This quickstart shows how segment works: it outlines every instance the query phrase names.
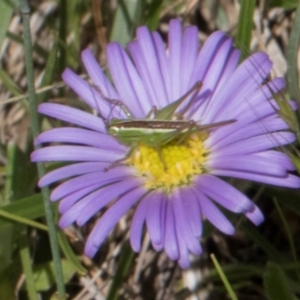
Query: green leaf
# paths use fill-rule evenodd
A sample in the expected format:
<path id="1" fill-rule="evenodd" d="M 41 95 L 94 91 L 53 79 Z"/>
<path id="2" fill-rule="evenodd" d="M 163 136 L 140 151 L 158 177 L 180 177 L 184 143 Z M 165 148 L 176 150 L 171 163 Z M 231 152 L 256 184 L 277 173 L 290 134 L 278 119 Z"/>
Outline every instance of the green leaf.
<path id="1" fill-rule="evenodd" d="M 2 206 L 1 209 L 19 216 L 30 219 L 34 219 L 45 215 L 44 210 L 44 208 L 41 194 L 38 194 L 18 200 L 10 204 Z M 1 217 L 0 218 L 0 229 L 4 227 L 8 226 L 13 223 L 13 222 L 5 218 Z"/>
<path id="2" fill-rule="evenodd" d="M 6 190 L 6 200 L 14 200 L 23 198 L 32 194 L 36 184 L 37 174 L 37 170 L 36 165 L 31 163 L 29 159 L 29 155 L 32 150 L 32 146 L 25 152 L 21 151 L 15 143 L 10 143 L 7 148 L 8 162 L 6 170 L 7 177 Z M 29 144 L 32 145 L 31 141 Z"/>
<path id="3" fill-rule="evenodd" d="M 10 223 L 10 226 L 5 228 L 0 228 L 0 241 L 2 241 L 0 244 L 0 263 L 1 261 L 0 267 L 0 271 L 2 271 L 7 268 L 9 267 L 9 266 L 12 262 L 13 250 L 14 230 L 13 226 Z"/>
<path id="4" fill-rule="evenodd" d="M 139 7 L 143 1 L 130 1 L 120 0 L 117 7 L 111 32 L 110 37 L 110 41 L 115 41 L 119 42 L 123 46 L 130 41 L 134 35 L 135 27 L 139 22 L 136 21 L 137 16 L 136 16 L 140 9 Z"/>
<path id="5" fill-rule="evenodd" d="M 15 263 L 15 265 L 0 272 L 0 299 L 10 300 L 14 300 L 16 299 L 15 292 L 15 282 L 14 284 L 15 279 L 14 268 L 16 265 Z M 3 262 L 3 260 L 1 260 L 1 265 Z"/>
<path id="6" fill-rule="evenodd" d="M 287 284 L 287 281 L 284 273 L 281 268 L 277 265 L 271 262 L 267 263 L 267 268 L 263 276 L 264 284 L 267 296 L 269 300 L 294 300 L 298 299 L 289 291 Z"/>
<path id="7" fill-rule="evenodd" d="M 2 1 L 4 0 L 0 1 L 0 45 L 1 47 L 4 37 L 5 39 L 6 32 L 8 28 L 14 8 L 16 4 L 17 0 L 9 1 L 10 0 Z"/>
<path id="8" fill-rule="evenodd" d="M 47 290 L 52 287 L 55 283 L 53 264 L 53 262 L 52 261 L 41 265 L 35 266 L 33 268 L 33 274 L 35 282 L 35 287 L 37 291 L 43 291 Z M 75 269 L 73 265 L 73 264 L 66 260 L 62 259 L 61 261 L 63 272 L 63 283 L 67 283 L 74 274 L 76 270 Z"/>
<path id="9" fill-rule="evenodd" d="M 281 7 L 287 9 L 292 9 L 296 8 L 299 3 L 299 0 L 271 0 L 269 4 L 270 7 Z"/>

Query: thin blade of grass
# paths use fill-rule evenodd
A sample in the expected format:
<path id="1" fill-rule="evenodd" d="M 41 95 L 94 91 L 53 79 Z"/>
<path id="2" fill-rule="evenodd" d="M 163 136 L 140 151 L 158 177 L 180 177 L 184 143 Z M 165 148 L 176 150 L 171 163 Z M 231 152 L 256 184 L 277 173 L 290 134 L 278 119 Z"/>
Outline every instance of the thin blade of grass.
<path id="1" fill-rule="evenodd" d="M 211 254 L 210 256 L 219 275 L 229 295 L 232 300 L 238 300 L 238 299 L 235 294 L 226 276 L 217 260 L 214 254 Z"/>
<path id="2" fill-rule="evenodd" d="M 24 28 L 24 37 L 25 59 L 25 63 L 27 76 L 29 99 L 30 112 L 31 126 L 32 130 L 33 138 L 37 137 L 39 133 L 39 126 L 37 112 L 37 104 L 34 85 L 34 79 L 32 55 L 32 46 L 30 32 L 30 26 L 29 22 L 30 18 L 30 9 L 26 0 L 20 0 L 20 8 L 22 13 Z M 55 278 L 57 286 L 58 298 L 63 300 L 66 299 L 66 294 L 64 284 L 63 276 L 63 272 L 61 264 L 60 255 L 57 236 L 56 233 L 56 227 L 54 223 L 54 219 L 51 204 L 49 200 L 49 187 L 44 187 L 42 191 L 47 222 L 49 229 L 49 235 L 53 259 L 54 270 Z M 46 172 L 43 164 L 38 162 L 38 172 L 40 177 L 44 176 Z"/>
<path id="3" fill-rule="evenodd" d="M 119 264 L 114 276 L 108 295 L 106 299 L 109 300 L 117 300 L 118 298 L 118 293 L 120 286 L 121 286 L 125 276 L 126 276 L 131 265 L 132 260 L 134 256 L 134 252 L 133 251 L 128 244 L 122 249 L 122 253 L 121 255 Z"/>
<path id="4" fill-rule="evenodd" d="M 280 207 L 276 198 L 273 198 L 273 201 L 276 207 L 278 213 L 283 224 L 285 230 L 287 234 L 288 239 L 290 246 L 293 258 L 295 263 L 298 264 L 299 261 L 297 255 L 295 245 L 291 231 L 288 223 Z M 296 271 L 298 279 L 299 283 L 300 281 L 300 275 L 299 268 L 297 268 Z"/>
<path id="5" fill-rule="evenodd" d="M 237 47 L 241 49 L 242 53 L 241 54 L 241 61 L 245 59 L 248 55 L 250 52 L 250 47 L 251 37 L 253 25 L 253 17 L 255 6 L 255 0 L 242 0 L 241 5 L 238 24 L 237 33 L 235 40 Z"/>
<path id="6" fill-rule="evenodd" d="M 300 5 L 299 3 L 296 13 L 289 40 L 289 45 L 287 55 L 288 68 L 287 73 L 288 88 L 291 98 L 299 103 L 300 103 L 299 77 L 298 70 L 298 56 L 300 37 Z"/>

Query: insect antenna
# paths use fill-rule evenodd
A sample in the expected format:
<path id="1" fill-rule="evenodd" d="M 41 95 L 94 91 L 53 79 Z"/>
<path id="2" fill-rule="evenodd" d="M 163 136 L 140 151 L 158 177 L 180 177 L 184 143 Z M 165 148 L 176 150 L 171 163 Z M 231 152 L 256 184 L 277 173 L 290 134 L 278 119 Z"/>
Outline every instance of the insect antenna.
<path id="1" fill-rule="evenodd" d="M 98 92 L 101 96 L 102 98 L 102 94 L 103 94 L 99 87 L 94 84 L 90 82 L 89 83 L 89 87 L 90 85 L 91 92 L 93 95 L 93 99 L 96 107 L 97 113 L 101 119 L 102 119 L 106 126 L 107 126 L 108 122 L 108 119 L 102 114 L 101 109 L 97 100 L 96 92 L 97 94 Z"/>
<path id="2" fill-rule="evenodd" d="M 193 93 L 190 100 L 185 106 L 185 107 L 181 109 L 178 113 L 176 113 L 177 116 L 182 119 L 186 112 L 190 109 L 197 97 L 203 85 L 204 84 L 200 81 L 199 81 L 195 83 L 195 85 L 182 97 L 186 98 L 192 93 Z"/>

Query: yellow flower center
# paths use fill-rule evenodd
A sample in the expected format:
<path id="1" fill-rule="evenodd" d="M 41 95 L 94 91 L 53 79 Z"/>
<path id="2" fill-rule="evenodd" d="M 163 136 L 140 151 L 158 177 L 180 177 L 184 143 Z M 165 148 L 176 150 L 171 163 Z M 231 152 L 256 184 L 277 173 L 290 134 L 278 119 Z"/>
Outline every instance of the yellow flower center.
<path id="1" fill-rule="evenodd" d="M 126 163 L 136 169 L 138 176 L 142 176 L 146 178 L 145 183 L 147 189 L 161 189 L 168 194 L 174 187 L 188 185 L 192 184 L 195 175 L 205 172 L 204 165 L 208 152 L 203 145 L 204 140 L 207 138 L 207 134 L 203 132 L 200 133 L 192 134 L 179 143 L 175 141 L 162 146 L 158 148 L 151 147 L 140 144 L 133 152 L 131 156 L 127 159 Z"/>

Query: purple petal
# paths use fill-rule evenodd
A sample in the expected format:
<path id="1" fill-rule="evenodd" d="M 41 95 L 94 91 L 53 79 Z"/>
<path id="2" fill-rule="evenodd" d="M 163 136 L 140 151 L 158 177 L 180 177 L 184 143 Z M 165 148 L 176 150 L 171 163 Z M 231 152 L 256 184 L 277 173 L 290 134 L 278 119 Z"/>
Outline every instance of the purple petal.
<path id="1" fill-rule="evenodd" d="M 255 110 L 251 109 L 246 110 L 242 117 L 239 116 L 243 113 L 237 114 L 227 116 L 227 118 L 222 120 L 217 121 L 222 121 L 232 119 L 238 120 L 231 124 L 224 126 L 218 128 L 213 131 L 209 139 L 211 145 L 213 145 L 221 140 L 226 140 L 227 136 L 230 137 L 230 135 L 240 130 L 247 130 L 250 123 L 256 122 L 262 128 L 266 127 L 264 124 L 265 120 L 273 119 L 278 118 L 278 114 L 276 112 L 276 103 L 272 104 L 272 101 L 265 101 L 264 103 L 256 106 Z M 250 136 L 252 135 L 248 133 Z"/>
<path id="2" fill-rule="evenodd" d="M 169 258 L 173 260 L 177 260 L 179 257 L 179 248 L 176 233 L 176 225 L 174 217 L 173 209 L 171 201 L 171 198 L 167 203 L 166 211 L 165 226 L 164 248 Z"/>
<path id="3" fill-rule="evenodd" d="M 148 204 L 147 199 L 142 199 L 140 203 L 138 205 L 136 209 L 131 223 L 130 232 L 130 241 L 132 249 L 136 252 L 139 252 L 141 249 L 141 243 L 143 228 L 146 218 L 147 208 Z"/>
<path id="4" fill-rule="evenodd" d="M 270 117 L 257 122 L 250 124 L 240 124 L 243 123 L 239 121 L 235 122 L 238 124 L 233 124 L 238 130 L 232 130 L 229 134 L 228 130 L 220 131 L 209 136 L 205 143 L 206 147 L 212 148 L 216 150 L 222 148 L 235 142 L 247 139 L 247 138 L 256 136 L 267 133 L 288 129 L 287 125 L 282 119 Z"/>
<path id="5" fill-rule="evenodd" d="M 161 71 L 161 69 L 155 49 L 154 42 L 150 33 L 147 27 L 143 26 L 137 29 L 137 46 L 139 50 L 138 53 L 140 57 L 138 62 L 142 63 L 144 70 L 143 74 L 147 74 L 148 76 L 149 83 L 153 90 L 154 95 L 154 99 L 152 99 L 152 103 L 156 105 L 156 106 L 160 105 L 164 106 L 168 104 L 168 99 Z M 134 54 L 137 54 L 136 50 Z M 139 71 L 141 66 L 139 65 Z M 144 80 L 146 79 L 144 76 Z"/>
<path id="6" fill-rule="evenodd" d="M 97 213 L 108 204 L 124 193 L 125 194 L 134 187 L 137 187 L 138 183 L 130 178 L 130 179 L 119 182 L 106 186 L 101 189 L 94 192 L 83 198 L 71 207 L 61 218 L 58 225 L 62 228 L 66 228 L 74 222 L 77 221 L 77 226 L 82 226 L 93 216 Z"/>
<path id="7" fill-rule="evenodd" d="M 159 62 L 162 75 L 167 95 L 167 102 L 171 102 L 172 100 L 172 91 L 171 80 L 171 76 L 168 57 L 167 56 L 165 46 L 160 35 L 156 32 L 152 33 L 154 43 L 156 50 L 157 58 Z M 161 108 L 164 106 L 162 105 L 161 105 L 157 108 Z"/>
<path id="8" fill-rule="evenodd" d="M 111 111 L 111 108 L 109 102 L 104 100 L 97 89 L 97 87 L 93 86 L 73 72 L 73 71 L 67 68 L 63 73 L 62 76 L 63 79 L 69 87 L 71 87 L 74 92 L 91 107 L 98 111 L 102 115 L 108 116 Z"/>
<path id="9" fill-rule="evenodd" d="M 288 174 L 284 177 L 276 177 L 265 175 L 260 174 L 246 173 L 237 171 L 225 170 L 219 170 L 215 169 L 210 171 L 210 173 L 214 175 L 222 176 L 245 179 L 252 181 L 274 185 L 293 188 L 299 188 L 300 186 L 300 178 L 296 176 Z"/>
<path id="10" fill-rule="evenodd" d="M 31 162 L 44 161 L 91 161 L 106 162 L 110 163 L 120 159 L 124 158 L 126 154 L 122 151 L 118 151 L 109 149 L 105 149 L 83 146 L 77 146 L 71 145 L 73 146 L 52 146 L 36 150 L 31 154 Z"/>
<path id="11" fill-rule="evenodd" d="M 85 162 L 87 163 L 83 163 L 73 164 L 68 166 L 62 167 L 46 174 L 47 175 L 43 176 L 39 182 L 39 186 L 42 187 L 48 185 L 49 185 L 54 182 L 64 179 L 75 176 L 94 172 L 99 171 L 104 171 L 104 168 L 107 167 L 107 163 L 91 162 Z"/>
<path id="12" fill-rule="evenodd" d="M 103 93 L 105 95 L 109 98 L 114 99 L 119 99 L 119 95 L 118 94 L 105 75 L 99 65 L 94 56 L 89 48 L 88 48 L 81 52 L 81 57 L 85 67 L 89 75 L 92 79 L 95 85 L 98 86 Z"/>
<path id="13" fill-rule="evenodd" d="M 186 188 L 181 188 L 182 200 L 183 208 L 185 212 L 186 216 L 188 220 L 188 224 L 190 227 L 191 232 L 194 236 L 199 237 L 202 235 L 202 226 L 201 211 L 196 197 L 192 190 L 188 187 Z"/>
<path id="14" fill-rule="evenodd" d="M 205 77 L 206 72 L 209 70 L 211 63 L 215 57 L 216 53 L 224 41 L 228 39 L 228 38 L 224 33 L 220 31 L 217 31 L 212 34 L 211 34 L 202 47 L 200 51 L 199 55 L 195 64 L 194 70 L 192 74 L 191 78 L 195 78 L 195 80 L 199 80 L 202 81 Z"/>
<path id="15" fill-rule="evenodd" d="M 106 237 L 123 215 L 137 202 L 142 198 L 146 191 L 145 191 L 144 187 L 140 187 L 130 192 L 125 195 L 110 208 L 109 208 L 97 223 L 94 228 L 90 234 L 88 239 L 86 243 L 84 253 L 89 257 L 93 257 L 96 253 Z"/>
<path id="16" fill-rule="evenodd" d="M 65 197 L 60 201 L 59 205 L 59 209 L 58 209 L 61 214 L 64 214 L 68 210 L 78 201 L 91 192 L 99 188 L 99 184 L 97 182 L 96 184 L 88 186 L 88 187 L 81 189 Z"/>
<path id="17" fill-rule="evenodd" d="M 217 228 L 221 231 L 226 234 L 231 235 L 235 233 L 235 229 L 231 223 L 218 208 L 214 205 L 212 201 L 210 201 L 200 189 L 196 187 L 194 190 L 197 196 L 199 204 L 200 204 L 200 208 L 204 216 Z"/>
<path id="18" fill-rule="evenodd" d="M 227 83 L 212 100 L 210 104 L 209 110 L 207 110 L 205 117 L 206 122 L 216 121 L 217 114 L 218 115 L 218 119 L 222 119 L 228 116 L 228 110 L 232 110 L 240 101 L 242 99 L 247 98 L 247 95 L 251 95 L 260 83 L 266 78 L 270 71 L 272 64 L 267 55 L 263 52 L 259 52 L 252 55 L 250 59 L 245 60 L 236 70 L 233 74 L 230 79 Z M 261 72 L 257 72 L 257 68 L 253 64 L 252 60 L 255 60 L 260 66 Z"/>
<path id="19" fill-rule="evenodd" d="M 232 114 L 238 116 L 244 115 L 249 110 L 250 110 L 257 116 L 261 115 L 260 114 L 260 109 L 257 109 L 257 107 L 266 102 L 269 102 L 273 97 L 273 96 L 284 88 L 286 84 L 284 79 L 282 78 L 276 78 L 261 87 L 259 87 L 252 95 L 251 93 L 248 97 L 244 97 L 243 99 L 244 100 L 239 102 L 237 106 L 231 111 Z M 273 109 L 274 110 L 279 108 L 274 106 Z"/>
<path id="20" fill-rule="evenodd" d="M 232 46 L 232 39 L 228 38 L 218 47 L 218 52 L 211 61 L 210 66 L 206 73 L 204 78 L 202 79 L 204 84 L 202 89 L 205 91 L 207 90 L 211 91 L 212 95 L 216 90 L 217 85 L 218 86 L 223 71 L 229 56 L 231 52 Z M 192 115 L 195 120 L 202 118 L 199 116 L 204 115 L 206 114 L 205 110 L 210 109 L 210 106 L 214 104 L 209 101 L 195 112 L 196 113 Z"/>
<path id="21" fill-rule="evenodd" d="M 245 215 L 253 224 L 257 226 L 261 224 L 264 220 L 264 217 L 260 209 L 255 205 L 255 209 L 251 212 L 245 214 Z"/>
<path id="22" fill-rule="evenodd" d="M 210 175 L 199 175 L 196 180 L 196 184 L 197 190 L 201 189 L 202 192 L 212 199 L 220 204 L 227 209 L 236 213 L 253 211 L 254 207 L 253 203 L 243 194 L 229 184 L 218 178 L 214 176 Z"/>
<path id="23" fill-rule="evenodd" d="M 293 171 L 296 169 L 295 166 L 291 160 L 286 153 L 281 152 L 272 150 L 268 151 L 266 151 L 258 153 L 252 154 L 253 155 L 260 157 L 271 162 L 275 165 L 275 164 L 279 164 L 281 167 L 287 169 L 285 170 Z"/>
<path id="24" fill-rule="evenodd" d="M 262 157 L 257 156 L 253 155 L 229 155 L 227 156 L 217 157 L 206 162 L 205 165 L 208 169 L 218 169 L 231 170 L 235 170 L 243 172 L 251 172 L 275 176 L 284 176 L 286 173 L 286 168 L 278 163 L 274 164 L 274 161 L 270 161 Z"/>
<path id="25" fill-rule="evenodd" d="M 183 242 L 179 242 L 179 257 L 178 262 L 180 266 L 182 269 L 186 269 L 190 267 L 189 252 L 186 244 Z M 182 241 L 184 238 L 180 232 L 178 232 L 178 237 L 180 241 Z"/>
<path id="26" fill-rule="evenodd" d="M 164 227 L 163 223 L 165 210 L 165 204 L 166 202 L 163 195 L 159 192 L 154 192 L 154 191 L 150 193 L 144 198 L 146 198 L 148 203 L 147 210 L 146 221 L 147 227 L 154 249 L 158 251 L 160 250 L 156 249 L 156 245 L 163 245 L 164 232 L 163 227 Z"/>
<path id="27" fill-rule="evenodd" d="M 181 84 L 183 88 L 182 92 L 183 92 L 195 83 L 195 79 L 191 77 L 194 66 L 195 61 L 196 61 L 199 49 L 198 35 L 198 31 L 196 26 L 189 26 L 184 29 L 182 42 L 181 63 L 180 61 L 181 69 L 180 76 L 181 80 Z M 192 82 L 190 82 L 191 80 L 192 78 Z"/>
<path id="28" fill-rule="evenodd" d="M 187 218 L 182 201 L 184 195 L 181 191 L 177 189 L 172 194 L 172 199 L 171 201 L 173 206 L 174 216 L 176 221 L 175 223 L 176 225 L 177 237 L 181 236 L 180 240 L 178 237 L 178 244 L 180 248 L 180 244 L 184 243 L 186 246 L 193 254 L 198 255 L 202 252 L 202 250 L 198 240 L 192 233 L 190 229 L 189 222 L 189 218 Z"/>
<path id="29" fill-rule="evenodd" d="M 240 154 L 246 154 L 253 153 L 266 150 L 280 146 L 282 146 L 294 142 L 296 138 L 294 134 L 289 132 L 277 132 L 273 133 L 265 134 L 247 139 L 242 141 L 237 142 L 223 148 L 222 151 L 222 156 L 230 155 L 235 154 L 235 155 Z"/>
<path id="30" fill-rule="evenodd" d="M 180 98 L 186 91 L 182 90 L 182 83 L 180 79 L 181 77 L 181 58 L 182 36 L 182 32 L 181 23 L 178 19 L 174 19 L 170 21 L 169 28 L 168 42 L 169 46 L 169 65 L 171 77 L 171 84 L 172 88 L 171 93 L 171 101 L 174 101 Z"/>
<path id="31" fill-rule="evenodd" d="M 98 183 L 99 184 L 99 188 L 104 185 L 121 180 L 123 180 L 127 177 L 131 176 L 129 167 L 117 167 L 105 172 L 95 172 L 88 174 L 82 175 L 75 178 L 69 180 L 63 183 L 52 191 L 50 199 L 54 201 L 64 197 L 79 190 Z"/>
<path id="32" fill-rule="evenodd" d="M 99 191 L 95 192 L 93 196 L 90 196 L 90 199 L 86 199 L 82 205 L 82 209 L 81 213 L 77 219 L 77 226 L 83 226 L 95 213 L 95 212 L 99 211 L 107 204 L 113 200 L 122 196 L 129 192 L 131 190 L 136 188 L 141 185 L 140 179 L 134 178 L 129 178 L 129 179 L 121 181 L 105 187 Z"/>
<path id="33" fill-rule="evenodd" d="M 107 47 L 107 54 L 108 62 L 111 74 L 117 90 L 121 98 L 123 103 L 127 105 L 132 111 L 135 117 L 142 117 L 148 112 L 145 112 L 145 107 L 141 105 L 141 101 L 137 96 L 145 98 L 145 104 L 150 103 L 143 87 L 144 83 L 139 77 L 132 65 L 127 55 L 120 45 L 116 43 L 110 43 Z M 136 88 L 135 92 L 134 86 Z M 137 90 L 138 95 L 136 93 Z"/>
<path id="34" fill-rule="evenodd" d="M 236 48 L 232 47 L 230 52 L 229 52 L 226 60 L 225 60 L 223 68 L 222 73 L 217 86 L 215 90 L 215 94 L 217 94 L 224 84 L 226 84 L 230 77 L 231 77 L 237 66 L 239 61 L 241 52 L 240 51 L 239 49 L 234 49 Z"/>
<path id="35" fill-rule="evenodd" d="M 68 122 L 94 130 L 101 132 L 106 132 L 105 127 L 103 122 L 101 118 L 95 116 L 85 112 L 78 109 L 72 108 L 64 105 L 51 103 L 44 103 L 39 105 L 38 112 L 48 116 Z"/>
<path id="36" fill-rule="evenodd" d="M 105 144 L 106 149 L 108 148 L 115 149 L 126 152 L 127 147 L 124 146 L 117 142 L 117 140 L 110 136 L 102 133 L 88 130 L 77 128 L 71 128 L 65 127 L 63 128 L 57 128 L 49 130 L 41 134 L 36 138 L 35 142 L 36 146 L 37 144 L 53 142 L 61 142 L 78 144 L 82 144 L 99 148 L 103 148 Z"/>

